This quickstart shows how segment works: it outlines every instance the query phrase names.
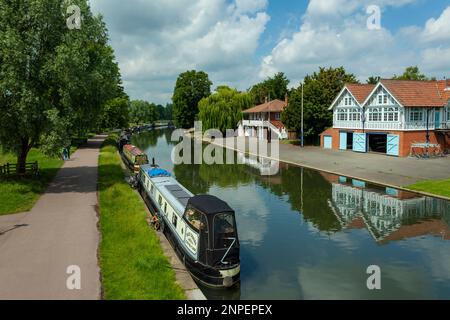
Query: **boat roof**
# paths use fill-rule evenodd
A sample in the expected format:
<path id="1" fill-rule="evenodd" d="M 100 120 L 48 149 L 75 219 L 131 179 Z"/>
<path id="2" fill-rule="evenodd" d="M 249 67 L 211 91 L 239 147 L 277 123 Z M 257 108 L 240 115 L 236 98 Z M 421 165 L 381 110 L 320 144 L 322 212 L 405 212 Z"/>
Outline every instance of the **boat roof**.
<path id="1" fill-rule="evenodd" d="M 213 214 L 229 212 L 234 212 L 234 210 L 224 201 L 214 196 L 210 195 L 199 195 L 193 197 L 189 199 L 188 204 L 206 214 Z"/>
<path id="2" fill-rule="evenodd" d="M 137 147 L 133 145 L 129 144 L 126 145 L 122 147 L 126 149 L 134 155 L 145 155 L 145 153 Z"/>
<path id="3" fill-rule="evenodd" d="M 176 180 L 171 175 L 167 170 L 160 168 L 155 168 L 149 165 L 145 165 L 140 167 L 149 177 L 159 191 L 170 203 L 173 207 L 181 213 L 184 213 L 184 210 L 188 203 L 189 199 L 195 196 Z"/>

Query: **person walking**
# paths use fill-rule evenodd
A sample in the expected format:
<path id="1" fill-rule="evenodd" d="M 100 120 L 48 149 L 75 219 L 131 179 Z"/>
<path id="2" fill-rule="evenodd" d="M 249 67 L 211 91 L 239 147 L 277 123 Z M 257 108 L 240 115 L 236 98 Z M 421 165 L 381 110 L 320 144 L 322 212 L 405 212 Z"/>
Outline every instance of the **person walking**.
<path id="1" fill-rule="evenodd" d="M 63 160 L 66 161 L 68 160 L 68 151 L 66 147 L 63 149 Z"/>

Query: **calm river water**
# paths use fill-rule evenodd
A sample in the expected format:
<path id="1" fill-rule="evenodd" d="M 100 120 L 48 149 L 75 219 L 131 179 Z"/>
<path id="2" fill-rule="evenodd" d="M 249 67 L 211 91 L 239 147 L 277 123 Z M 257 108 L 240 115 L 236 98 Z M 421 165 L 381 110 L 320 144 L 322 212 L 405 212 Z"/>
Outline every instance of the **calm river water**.
<path id="1" fill-rule="evenodd" d="M 238 230 L 241 246 L 241 283 L 239 288 L 221 291 L 203 289 L 209 299 L 403 299 L 407 298 L 450 299 L 450 202 L 372 185 L 359 181 L 281 163 L 279 174 L 272 176 L 261 175 L 262 170 L 257 164 L 241 165 L 173 165 L 170 154 L 175 144 L 171 143 L 171 130 L 158 130 L 133 136 L 133 143 L 142 149 L 162 167 L 172 172 L 178 181 L 195 194 L 212 194 L 226 201 L 236 212 Z M 369 276 L 366 272 L 369 265 L 378 265 L 381 269 L 381 290 L 368 291 L 366 283 Z"/>

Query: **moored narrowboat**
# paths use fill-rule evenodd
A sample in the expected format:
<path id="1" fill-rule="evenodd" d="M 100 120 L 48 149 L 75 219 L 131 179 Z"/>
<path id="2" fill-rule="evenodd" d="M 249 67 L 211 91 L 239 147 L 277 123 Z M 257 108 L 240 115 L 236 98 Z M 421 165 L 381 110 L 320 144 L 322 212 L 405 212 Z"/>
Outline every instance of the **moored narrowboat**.
<path id="1" fill-rule="evenodd" d="M 167 236 L 179 256 L 192 276 L 206 286 L 218 288 L 231 287 L 240 281 L 240 259 L 239 252 L 240 248 L 235 218 L 235 212 L 227 203 L 211 195 L 194 195 L 169 174 L 166 170 L 145 165 L 141 167 L 139 189 L 146 203 L 159 221 L 160 228 Z"/>
<path id="2" fill-rule="evenodd" d="M 145 153 L 135 146 L 130 144 L 126 144 L 128 145 L 124 145 L 122 151 L 122 155 L 128 167 L 137 175 L 140 171 L 140 166 L 144 165 L 149 164 L 149 161 L 147 156 Z"/>

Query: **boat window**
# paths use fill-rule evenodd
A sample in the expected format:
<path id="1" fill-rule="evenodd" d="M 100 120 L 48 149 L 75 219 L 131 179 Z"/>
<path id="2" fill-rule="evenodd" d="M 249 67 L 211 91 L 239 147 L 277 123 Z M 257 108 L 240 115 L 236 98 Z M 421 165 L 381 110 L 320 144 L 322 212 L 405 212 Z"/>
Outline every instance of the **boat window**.
<path id="1" fill-rule="evenodd" d="M 205 222 L 206 220 L 204 217 L 204 215 L 197 211 L 192 208 L 188 208 L 186 211 L 185 218 L 188 223 L 194 230 L 198 231 L 202 230 L 206 226 Z"/>
<path id="2" fill-rule="evenodd" d="M 139 155 L 141 156 L 136 156 L 136 164 L 139 165 L 143 165 L 148 163 L 148 160 L 146 155 Z"/>
<path id="3" fill-rule="evenodd" d="M 172 218 L 172 222 L 174 227 L 176 228 L 177 226 L 178 217 L 174 214 Z"/>
<path id="4" fill-rule="evenodd" d="M 162 206 L 162 197 L 160 194 L 158 200 L 159 206 Z"/>
<path id="5" fill-rule="evenodd" d="M 164 205 L 164 213 L 168 212 L 167 211 L 167 201 Z"/>
<path id="6" fill-rule="evenodd" d="M 154 192 L 154 186 L 155 185 L 151 184 L 151 194 L 155 193 Z"/>
<path id="7" fill-rule="evenodd" d="M 215 216 L 214 219 L 214 247 L 217 249 L 224 249 L 229 247 L 233 241 L 233 240 L 229 238 L 236 238 L 235 232 L 235 228 L 234 213 L 223 213 Z"/>

